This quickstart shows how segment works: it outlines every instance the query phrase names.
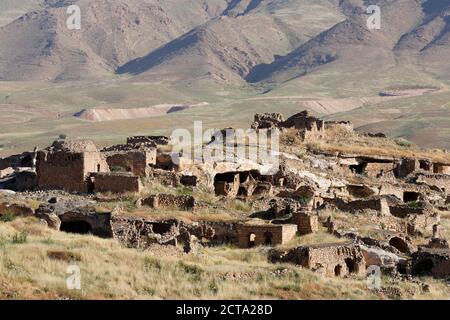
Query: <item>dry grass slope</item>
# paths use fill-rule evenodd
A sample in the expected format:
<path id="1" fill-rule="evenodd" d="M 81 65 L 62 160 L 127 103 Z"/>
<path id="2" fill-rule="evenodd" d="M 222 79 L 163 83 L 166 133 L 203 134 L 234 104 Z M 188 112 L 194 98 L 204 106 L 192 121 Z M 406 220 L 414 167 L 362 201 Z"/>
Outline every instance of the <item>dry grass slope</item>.
<path id="1" fill-rule="evenodd" d="M 223 247 L 204 249 L 197 255 L 186 255 L 174 250 L 172 254 L 157 255 L 147 251 L 141 251 L 121 247 L 114 240 L 105 240 L 90 236 L 75 235 L 52 231 L 32 219 L 18 219 L 11 222 L 0 222 L 0 299 L 218 299 L 392 299 L 388 292 L 376 292 L 368 290 L 365 279 L 358 278 L 346 279 L 325 279 L 309 271 L 290 265 L 272 265 L 265 260 L 264 248 L 240 250 Z M 384 285 L 397 288 L 405 299 L 415 298 L 432 299 L 448 297 L 448 288 L 443 284 L 427 278 L 432 287 L 430 293 L 423 293 L 417 285 L 406 283 L 397 283 L 386 278 Z M 82 289 L 71 291 L 66 288 L 67 268 L 71 263 L 81 266 Z"/>

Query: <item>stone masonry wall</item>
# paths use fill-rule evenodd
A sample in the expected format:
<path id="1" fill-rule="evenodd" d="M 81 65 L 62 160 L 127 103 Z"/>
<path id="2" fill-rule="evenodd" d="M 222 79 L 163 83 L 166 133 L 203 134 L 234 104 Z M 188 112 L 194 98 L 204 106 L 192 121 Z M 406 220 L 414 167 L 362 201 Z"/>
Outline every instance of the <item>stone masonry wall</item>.
<path id="1" fill-rule="evenodd" d="M 36 168 L 38 179 L 38 187 L 42 189 L 61 189 L 69 191 L 76 191 L 87 192 L 87 184 L 85 178 L 84 155 L 81 153 L 72 154 L 63 152 L 49 153 L 43 151 L 38 153 L 37 160 L 37 168 Z"/>
<path id="2" fill-rule="evenodd" d="M 93 175 L 93 192 L 109 192 L 116 193 L 135 192 L 139 193 L 142 188 L 141 182 L 139 177 L 130 174 L 120 173 L 100 173 Z"/>
<path id="3" fill-rule="evenodd" d="M 149 197 L 142 200 L 142 205 L 151 206 L 149 207 L 155 208 L 168 207 L 172 207 L 181 209 L 186 210 L 190 210 L 194 209 L 195 205 L 195 200 L 193 196 L 183 195 L 177 196 L 179 195 L 163 194 L 159 194 L 157 195 L 153 195 Z"/>
<path id="4" fill-rule="evenodd" d="M 237 226 L 238 236 L 238 243 L 239 247 L 244 248 L 250 247 L 250 237 L 253 233 L 255 236 L 253 246 L 265 245 L 277 245 L 284 244 L 292 239 L 296 235 L 297 231 L 297 225 L 273 225 L 269 224 L 265 225 L 247 225 L 243 224 Z M 271 244 L 267 243 L 268 238 L 269 234 L 271 238 Z"/>

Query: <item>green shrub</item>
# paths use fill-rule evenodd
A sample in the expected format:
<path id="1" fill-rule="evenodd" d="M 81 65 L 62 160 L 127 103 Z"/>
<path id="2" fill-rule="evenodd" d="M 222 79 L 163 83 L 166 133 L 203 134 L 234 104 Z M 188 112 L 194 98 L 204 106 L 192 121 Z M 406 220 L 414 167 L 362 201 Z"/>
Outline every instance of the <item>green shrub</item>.
<path id="1" fill-rule="evenodd" d="M 411 208 L 415 209 L 419 209 L 420 207 L 420 203 L 416 201 L 412 201 L 408 203 L 408 206 Z"/>
<path id="2" fill-rule="evenodd" d="M 412 145 L 412 143 L 407 140 L 403 138 L 398 138 L 394 140 L 396 144 L 402 147 L 411 147 Z"/>
<path id="3" fill-rule="evenodd" d="M 27 233 L 22 231 L 23 232 L 20 232 L 16 233 L 12 236 L 11 241 L 13 244 L 22 244 L 27 242 L 27 241 L 28 234 Z"/>
<path id="4" fill-rule="evenodd" d="M 176 194 L 179 195 L 191 195 L 193 191 L 194 190 L 190 187 L 189 187 L 182 185 L 178 185 L 176 189 Z"/>
<path id="5" fill-rule="evenodd" d="M 150 271 L 155 270 L 160 271 L 162 270 L 162 266 L 160 262 L 157 260 L 153 258 L 149 257 L 145 257 L 144 260 L 144 268 L 146 271 Z"/>
<path id="6" fill-rule="evenodd" d="M 208 286 L 209 290 L 214 294 L 217 294 L 219 289 L 218 286 L 218 285 L 215 280 L 216 279 L 213 279 L 209 282 Z"/>
<path id="7" fill-rule="evenodd" d="M 13 221 L 16 217 L 14 213 L 8 210 L 7 210 L 3 212 L 3 213 L 0 217 L 0 221 L 4 222 L 8 222 Z"/>
<path id="8" fill-rule="evenodd" d="M 125 168 L 124 168 L 120 166 L 114 165 L 116 166 L 112 166 L 111 169 L 112 172 L 126 172 Z"/>
<path id="9" fill-rule="evenodd" d="M 181 261 L 178 263 L 178 267 L 182 268 L 182 269 L 186 274 L 191 276 L 192 281 L 200 281 L 203 273 L 203 270 L 199 267 L 195 265 L 193 265 L 187 264 Z"/>
<path id="10" fill-rule="evenodd" d="M 311 200 L 311 198 L 307 197 L 301 197 L 300 196 L 299 201 L 303 206 L 307 206 L 308 204 Z"/>

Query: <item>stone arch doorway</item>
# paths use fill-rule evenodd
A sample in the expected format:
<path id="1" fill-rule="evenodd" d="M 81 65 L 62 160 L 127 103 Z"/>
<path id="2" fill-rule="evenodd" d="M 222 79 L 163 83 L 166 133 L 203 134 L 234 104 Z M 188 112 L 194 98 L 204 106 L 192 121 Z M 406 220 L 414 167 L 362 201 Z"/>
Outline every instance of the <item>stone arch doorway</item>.
<path id="1" fill-rule="evenodd" d="M 334 272 L 335 276 L 340 277 L 342 272 L 342 266 L 340 265 L 336 265 L 334 269 Z"/>
<path id="2" fill-rule="evenodd" d="M 345 261 L 345 263 L 347 267 L 349 273 L 357 273 L 358 269 L 357 263 L 352 259 L 350 258 L 346 258 Z"/>
<path id="3" fill-rule="evenodd" d="M 255 233 L 250 233 L 248 237 L 248 247 L 251 248 L 255 246 L 256 237 Z"/>
<path id="4" fill-rule="evenodd" d="M 409 249 L 408 245 L 405 240 L 402 239 L 398 237 L 394 237 L 389 240 L 389 245 L 390 245 L 398 250 L 402 253 L 406 253 L 405 254 L 409 253 Z"/>
<path id="5" fill-rule="evenodd" d="M 264 234 L 264 244 L 267 246 L 272 246 L 273 242 L 273 234 L 271 232 L 267 231 Z"/>

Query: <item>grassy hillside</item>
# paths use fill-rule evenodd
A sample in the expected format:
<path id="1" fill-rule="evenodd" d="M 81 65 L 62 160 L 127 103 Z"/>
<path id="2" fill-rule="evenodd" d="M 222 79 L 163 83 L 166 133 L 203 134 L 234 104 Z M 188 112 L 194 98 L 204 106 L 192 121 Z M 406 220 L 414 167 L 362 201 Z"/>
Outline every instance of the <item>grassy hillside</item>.
<path id="1" fill-rule="evenodd" d="M 274 265 L 266 261 L 264 248 L 239 250 L 222 247 L 203 249 L 196 255 L 185 255 L 174 249 L 171 254 L 164 248 L 165 255 L 158 255 L 158 247 L 152 252 L 123 248 L 113 240 L 104 240 L 91 236 L 74 235 L 50 230 L 31 219 L 20 219 L 10 222 L 0 222 L 0 299 L 160 299 L 164 298 L 179 299 L 381 299 L 400 298 L 391 292 L 400 292 L 402 299 L 435 299 L 448 297 L 448 289 L 444 283 L 429 279 L 423 279 L 430 283 L 430 292 L 424 293 L 417 284 L 400 282 L 383 277 L 383 286 L 389 289 L 379 292 L 368 290 L 365 278 L 342 279 L 334 278 L 324 278 L 309 271 L 290 265 Z M 81 267 L 81 290 L 68 290 L 66 286 L 67 269 L 72 263 Z"/>

